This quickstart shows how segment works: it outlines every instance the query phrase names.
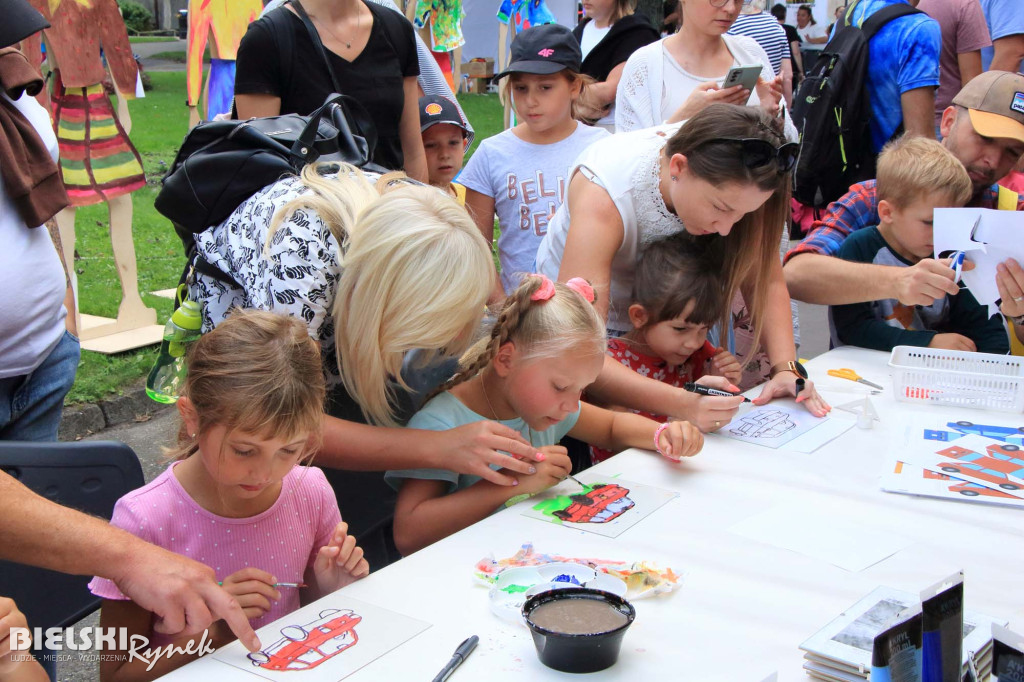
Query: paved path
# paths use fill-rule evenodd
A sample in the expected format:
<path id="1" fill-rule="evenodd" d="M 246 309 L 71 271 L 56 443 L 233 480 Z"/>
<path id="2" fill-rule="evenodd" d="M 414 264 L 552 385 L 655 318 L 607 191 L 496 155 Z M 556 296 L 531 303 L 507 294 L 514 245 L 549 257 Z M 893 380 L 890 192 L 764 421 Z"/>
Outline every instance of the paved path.
<path id="1" fill-rule="evenodd" d="M 185 52 L 187 48 L 187 41 L 177 39 L 173 41 L 138 43 L 131 43 L 132 51 L 141 58 L 144 69 L 151 72 L 158 71 L 185 71 L 185 63 L 171 60 L 153 59 L 152 55 L 164 52 Z"/>

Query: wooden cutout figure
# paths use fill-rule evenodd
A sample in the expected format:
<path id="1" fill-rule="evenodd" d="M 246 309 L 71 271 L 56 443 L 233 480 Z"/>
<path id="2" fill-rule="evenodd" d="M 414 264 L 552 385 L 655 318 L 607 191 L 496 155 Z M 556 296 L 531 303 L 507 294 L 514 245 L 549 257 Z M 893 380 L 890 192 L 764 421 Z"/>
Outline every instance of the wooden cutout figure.
<path id="1" fill-rule="evenodd" d="M 80 337 L 85 340 L 156 324 L 156 311 L 145 306 L 138 291 L 136 259 L 132 235 L 133 208 L 130 193 L 145 186 L 145 177 L 140 156 L 127 136 L 131 126 L 126 100 L 134 98 L 138 71 L 116 0 L 30 0 L 52 25 L 42 33 L 47 43 L 47 60 L 54 77 L 51 107 L 60 150 L 60 169 L 72 205 L 56 215 L 66 263 L 72 266 L 75 243 L 75 207 L 107 202 L 109 209 L 111 243 L 122 290 L 122 297 L 116 322 L 90 328 L 79 325 Z M 119 101 L 117 113 L 102 84 L 106 74 L 100 52 L 102 48 Z M 39 38 L 37 34 L 23 42 L 23 50 L 36 67 L 41 61 Z"/>
<path id="2" fill-rule="evenodd" d="M 188 7 L 188 37 L 186 73 L 187 81 L 187 103 L 190 114 L 190 128 L 199 122 L 202 113 L 197 109 L 203 82 L 203 56 L 211 31 L 213 40 L 210 44 L 211 65 L 207 83 L 206 112 L 203 118 L 210 119 L 219 114 L 230 112 L 235 78 L 235 62 L 240 41 L 246 32 L 250 23 L 258 18 L 263 8 L 263 0 L 190 0 Z"/>

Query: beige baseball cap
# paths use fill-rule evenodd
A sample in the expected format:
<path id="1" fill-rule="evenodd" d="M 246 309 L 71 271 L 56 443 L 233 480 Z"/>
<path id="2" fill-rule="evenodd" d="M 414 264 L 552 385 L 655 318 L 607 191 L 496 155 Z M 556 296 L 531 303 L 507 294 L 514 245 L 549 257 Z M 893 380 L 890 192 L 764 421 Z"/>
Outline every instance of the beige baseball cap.
<path id="1" fill-rule="evenodd" d="M 996 138 L 1010 138 L 1024 142 L 1024 75 L 1003 71 L 988 71 L 977 76 L 964 86 L 953 100 L 953 104 L 968 108 L 971 122 L 976 132 L 983 137 Z"/>

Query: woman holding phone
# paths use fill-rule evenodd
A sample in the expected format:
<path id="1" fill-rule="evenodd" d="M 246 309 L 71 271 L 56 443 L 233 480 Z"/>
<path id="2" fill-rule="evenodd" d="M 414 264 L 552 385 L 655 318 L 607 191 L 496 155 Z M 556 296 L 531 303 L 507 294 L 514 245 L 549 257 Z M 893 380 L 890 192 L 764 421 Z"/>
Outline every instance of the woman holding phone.
<path id="1" fill-rule="evenodd" d="M 679 32 L 637 50 L 627 62 L 617 89 L 616 102 L 616 132 L 622 132 L 686 120 L 714 102 L 762 107 L 772 115 L 784 115 L 786 137 L 792 141 L 798 140 L 797 132 L 787 114 L 779 109 L 783 88 L 781 75 L 777 76 L 764 49 L 751 37 L 726 35 L 741 11 L 743 0 L 681 0 L 683 22 Z M 738 84 L 726 87 L 724 81 L 733 68 L 761 66 L 761 75 L 752 90 Z"/>

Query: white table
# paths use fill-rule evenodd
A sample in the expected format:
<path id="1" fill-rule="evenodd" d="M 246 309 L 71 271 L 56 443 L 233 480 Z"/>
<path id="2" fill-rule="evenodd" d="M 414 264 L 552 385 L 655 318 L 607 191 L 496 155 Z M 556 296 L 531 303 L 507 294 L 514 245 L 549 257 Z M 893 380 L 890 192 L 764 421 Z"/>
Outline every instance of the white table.
<path id="1" fill-rule="evenodd" d="M 680 496 L 614 540 L 522 517 L 519 508 L 508 509 L 344 589 L 354 597 L 432 623 L 433 627 L 351 676 L 349 680 L 428 680 L 445 664 L 459 642 L 471 634 L 480 635 L 480 646 L 455 674 L 454 680 L 566 679 L 571 676 L 545 668 L 537 659 L 529 631 L 502 622 L 489 611 L 487 591 L 473 582 L 472 566 L 489 552 L 500 558 L 512 555 L 524 541 L 533 541 L 538 552 L 655 561 L 686 573 L 680 588 L 666 597 L 634 600 L 638 618 L 626 635 L 619 663 L 593 679 L 760 680 L 777 669 L 780 680 L 805 679 L 799 644 L 879 584 L 916 592 L 962 567 L 966 573 L 966 606 L 1024 628 L 1024 591 L 1021 581 L 1024 552 L 1024 511 L 885 493 L 879 489 L 879 475 L 888 450 L 899 445 L 907 417 L 924 412 L 943 418 L 955 416 L 952 409 L 894 402 L 886 354 L 843 347 L 808 363 L 812 378 L 834 406 L 866 394 L 868 387 L 827 376 L 826 369 L 849 367 L 887 389 L 872 399 L 883 421 L 872 430 L 853 429 L 811 455 L 772 450 L 711 435 L 702 453 L 679 467 L 647 452 L 629 451 L 598 465 L 601 472 L 680 492 Z M 849 572 L 820 560 L 743 538 L 728 531 L 733 524 L 780 504 L 819 499 L 823 496 L 887 514 L 894 530 L 915 540 L 911 546 L 860 572 Z M 208 657 L 192 663 L 164 679 L 232 681 L 256 679 Z M 313 670 L 301 679 L 320 680 Z M 835 410 L 837 418 L 853 418 Z"/>

